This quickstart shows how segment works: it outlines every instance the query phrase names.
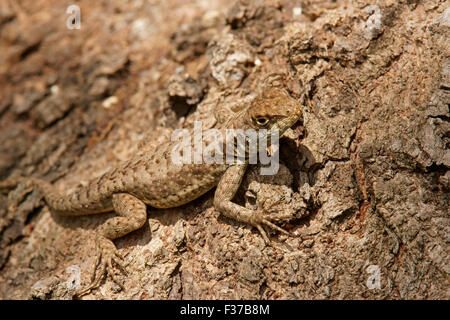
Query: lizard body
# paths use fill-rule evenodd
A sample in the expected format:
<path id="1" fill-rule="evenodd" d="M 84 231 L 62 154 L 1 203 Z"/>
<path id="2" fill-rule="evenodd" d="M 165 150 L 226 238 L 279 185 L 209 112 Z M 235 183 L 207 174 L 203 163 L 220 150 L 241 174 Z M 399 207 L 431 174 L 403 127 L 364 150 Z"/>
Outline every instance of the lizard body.
<path id="1" fill-rule="evenodd" d="M 111 271 L 114 263 L 122 267 L 123 262 L 112 241 L 142 227 L 146 220 L 146 205 L 158 208 L 168 208 L 180 206 L 197 198 L 215 187 L 214 206 L 221 213 L 238 221 L 250 224 L 258 228 L 266 242 L 268 238 L 262 226 L 264 224 L 280 231 L 285 232 L 262 215 L 231 202 L 239 187 L 246 170 L 248 160 L 238 164 L 214 163 L 189 164 L 177 165 L 171 160 L 171 151 L 176 142 L 169 142 L 159 147 L 156 151 L 139 156 L 122 164 L 91 181 L 85 186 L 80 186 L 67 195 L 61 194 L 48 182 L 38 179 L 29 179 L 24 182 L 28 191 L 37 188 L 42 192 L 45 201 L 50 209 L 62 215 L 73 216 L 115 211 L 117 216 L 109 219 L 98 228 L 96 240 L 99 252 L 91 283 L 86 289 L 81 290 L 78 294 L 82 295 L 99 285 L 102 278 L 108 272 L 117 283 Z M 218 130 L 224 133 L 225 129 L 266 129 L 270 132 L 277 132 L 280 136 L 299 119 L 301 112 L 301 105 L 282 89 L 270 88 L 266 90 L 248 106 L 235 114 L 219 126 Z M 96 277 L 96 269 L 100 268 L 100 276 Z M 10 210 L 14 210 L 14 204 L 10 204 Z M 8 186 L 8 182 L 4 182 L 3 187 Z"/>

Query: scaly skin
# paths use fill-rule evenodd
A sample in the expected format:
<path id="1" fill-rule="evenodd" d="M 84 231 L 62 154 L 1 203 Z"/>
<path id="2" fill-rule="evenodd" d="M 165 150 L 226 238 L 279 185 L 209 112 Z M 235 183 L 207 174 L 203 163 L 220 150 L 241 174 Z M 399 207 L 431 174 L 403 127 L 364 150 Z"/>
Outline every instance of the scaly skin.
<path id="1" fill-rule="evenodd" d="M 238 205 L 232 202 L 245 173 L 247 162 L 239 164 L 188 164 L 178 165 L 171 161 L 171 152 L 176 142 L 168 142 L 153 152 L 128 161 L 97 178 L 90 181 L 87 186 L 80 186 L 70 194 L 64 195 L 57 192 L 52 185 L 45 181 L 37 179 L 25 180 L 25 193 L 37 188 L 42 192 L 44 199 L 50 210 L 65 216 L 75 216 L 114 211 L 119 215 L 108 220 L 98 228 L 96 241 L 99 252 L 90 285 L 78 292 L 79 296 L 87 293 L 99 285 L 104 276 L 109 273 L 114 281 L 120 284 L 115 278 L 112 271 L 114 263 L 123 269 L 123 262 L 112 241 L 142 227 L 146 220 L 146 204 L 158 208 L 168 208 L 180 206 L 193 200 L 215 187 L 214 208 L 226 216 L 241 222 L 257 227 L 266 242 L 270 241 L 262 227 L 264 224 L 281 232 L 288 233 L 275 225 L 261 214 Z M 224 138 L 226 129 L 266 129 L 273 132 L 277 130 L 280 136 L 301 117 L 301 106 L 282 89 L 268 88 L 246 108 L 236 113 L 218 128 Z M 18 182 L 5 181 L 0 184 L 0 188 L 8 188 Z M 256 121 L 261 118 L 268 121 L 262 125 Z M 9 209 L 15 210 L 14 202 Z M 15 199 L 16 204 L 23 199 Z"/>

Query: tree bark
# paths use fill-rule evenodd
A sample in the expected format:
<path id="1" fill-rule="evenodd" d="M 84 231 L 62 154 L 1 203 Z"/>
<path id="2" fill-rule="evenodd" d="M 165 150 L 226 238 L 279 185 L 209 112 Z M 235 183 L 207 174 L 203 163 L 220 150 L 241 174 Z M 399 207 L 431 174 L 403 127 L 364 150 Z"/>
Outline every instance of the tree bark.
<path id="1" fill-rule="evenodd" d="M 106 4 L 85 0 L 76 2 L 81 10 L 80 29 L 68 29 L 67 3 L 45 0 L 7 1 L 0 1 L 0 179 L 22 176 L 44 178 L 65 192 L 140 152 L 148 151 L 169 139 L 174 128 L 191 128 L 197 119 L 210 128 L 251 99 L 273 71 L 284 75 L 283 86 L 304 105 L 303 121 L 292 128 L 281 141 L 280 169 L 275 176 L 260 176 L 258 166 L 249 169 L 235 201 L 249 208 L 272 208 L 272 213 L 288 215 L 278 223 L 291 233 L 291 237 L 270 231 L 271 244 L 267 247 L 256 229 L 220 216 L 213 208 L 213 191 L 183 207 L 164 210 L 148 208 L 148 221 L 142 229 L 115 241 L 118 248 L 126 257 L 128 276 L 122 275 L 124 291 L 109 278 L 89 295 L 93 298 L 160 299 L 449 299 L 449 195 L 450 9 L 447 2 L 438 0 L 392 1 L 298 1 L 207 1 L 161 1 L 157 3 L 110 1 Z M 0 297 L 4 299 L 69 299 L 80 280 L 85 283 L 95 259 L 93 230 L 112 214 L 70 218 L 58 217 L 39 201 L 40 195 L 32 191 L 16 212 L 7 212 L 7 194 L 0 194 Z"/>

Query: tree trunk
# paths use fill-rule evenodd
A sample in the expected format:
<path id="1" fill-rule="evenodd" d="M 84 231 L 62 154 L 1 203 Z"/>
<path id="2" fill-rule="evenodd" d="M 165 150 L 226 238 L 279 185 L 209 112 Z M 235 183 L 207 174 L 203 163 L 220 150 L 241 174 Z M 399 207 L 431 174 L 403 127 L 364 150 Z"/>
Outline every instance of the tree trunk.
<path id="1" fill-rule="evenodd" d="M 290 216 L 277 223 L 290 232 L 289 236 L 270 231 L 271 244 L 266 246 L 257 229 L 220 216 L 213 208 L 213 191 L 183 207 L 164 210 L 148 208 L 148 221 L 142 229 L 115 241 L 127 264 L 128 275 L 121 275 L 123 290 L 109 278 L 90 294 L 94 298 L 157 299 L 449 299 L 449 170 L 450 10 L 448 2 L 436 0 L 372 1 L 286 1 L 180 1 L 137 2 L 81 0 L 67 12 L 70 3 L 46 0 L 0 1 L 0 179 L 22 176 L 42 178 L 55 184 L 63 193 L 142 151 L 151 150 L 169 139 L 174 128 L 191 128 L 196 119 L 211 127 L 254 97 L 272 72 L 283 73 L 282 85 L 304 105 L 303 119 L 281 138 L 280 169 L 275 176 L 260 176 L 258 166 L 249 169 L 235 201 L 252 209 L 260 207 Z M 68 218 L 55 215 L 39 201 L 41 195 L 31 192 L 16 212 L 7 212 L 7 194 L 0 194 L 0 298 L 70 299 L 79 281 L 86 283 L 95 259 L 93 230 L 113 214 Z M 76 20 L 77 8 L 81 9 L 79 25 Z"/>

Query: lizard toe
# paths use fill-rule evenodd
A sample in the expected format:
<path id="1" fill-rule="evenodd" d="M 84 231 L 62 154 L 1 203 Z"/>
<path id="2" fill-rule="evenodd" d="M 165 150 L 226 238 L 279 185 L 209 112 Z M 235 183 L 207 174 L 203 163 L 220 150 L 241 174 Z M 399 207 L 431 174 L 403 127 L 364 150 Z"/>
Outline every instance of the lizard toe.
<path id="1" fill-rule="evenodd" d="M 117 266 L 122 272 L 126 273 L 123 257 L 118 253 L 116 248 L 114 244 L 111 240 L 101 236 L 96 239 L 96 246 L 98 251 L 96 259 L 93 270 L 91 274 L 90 280 L 90 284 L 86 287 L 78 291 L 76 294 L 77 298 L 87 294 L 97 287 L 99 287 L 103 279 L 108 275 L 112 278 L 113 281 L 117 284 L 123 289 L 123 285 L 117 278 L 114 272 Z"/>
<path id="2" fill-rule="evenodd" d="M 261 224 L 257 224 L 259 225 L 256 225 L 256 227 L 260 233 L 264 240 L 266 244 L 270 244 L 270 241 L 265 230 L 264 229 Z"/>
<path id="3" fill-rule="evenodd" d="M 262 223 L 266 224 L 267 226 L 271 227 L 271 228 L 276 230 L 287 235 L 290 235 L 289 232 L 276 225 L 267 219 L 265 218 L 263 218 L 262 221 Z"/>
<path id="4" fill-rule="evenodd" d="M 268 218 L 261 217 L 256 220 L 258 221 L 253 221 L 253 225 L 258 229 L 266 244 L 269 244 L 270 242 L 269 238 L 266 232 L 263 227 L 263 225 L 267 225 L 269 227 L 287 235 L 290 235 L 288 231 L 285 230 L 271 222 L 269 217 Z"/>

